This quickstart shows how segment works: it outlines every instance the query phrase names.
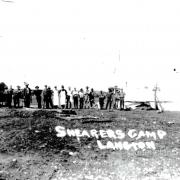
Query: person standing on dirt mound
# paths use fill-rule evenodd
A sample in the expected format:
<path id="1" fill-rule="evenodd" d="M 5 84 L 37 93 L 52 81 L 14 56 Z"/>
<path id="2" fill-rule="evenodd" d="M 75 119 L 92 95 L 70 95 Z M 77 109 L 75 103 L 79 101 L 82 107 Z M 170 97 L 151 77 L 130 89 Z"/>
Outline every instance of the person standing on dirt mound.
<path id="1" fill-rule="evenodd" d="M 106 109 L 108 109 L 108 106 L 110 111 L 112 105 L 113 99 L 113 91 L 111 87 L 110 89 L 109 87 L 108 92 L 106 96 L 107 100 L 106 105 Z"/>
<path id="2" fill-rule="evenodd" d="M 73 100 L 71 87 L 68 87 L 66 101 L 66 109 L 71 109 L 72 107 Z"/>
<path id="3" fill-rule="evenodd" d="M 102 91 L 100 91 L 99 100 L 100 109 L 102 110 L 104 107 L 104 101 L 106 97 L 105 96 Z"/>
<path id="4" fill-rule="evenodd" d="M 47 104 L 46 108 L 49 109 L 51 107 L 53 110 L 53 100 L 52 102 L 53 90 L 52 92 L 50 85 L 47 89 L 47 93 L 46 91 L 47 95 Z"/>
<path id="5" fill-rule="evenodd" d="M 72 93 L 73 97 L 74 107 L 76 109 L 78 109 L 78 106 L 79 94 L 78 92 L 75 87 Z"/>
<path id="6" fill-rule="evenodd" d="M 115 91 L 114 98 L 114 102 L 115 100 L 114 105 L 115 110 L 116 109 L 120 109 L 120 92 L 117 88 Z"/>
<path id="7" fill-rule="evenodd" d="M 89 94 L 90 107 L 92 108 L 95 102 L 95 98 L 94 89 L 92 87 L 91 90 Z"/>
<path id="8" fill-rule="evenodd" d="M 23 91 L 24 103 L 25 107 L 29 108 L 30 107 L 31 99 L 31 89 L 29 88 L 29 84 L 25 83 L 25 87 Z"/>
<path id="9" fill-rule="evenodd" d="M 12 106 L 13 91 L 12 86 L 10 86 L 10 87 L 7 91 L 7 105 L 10 109 Z"/>
<path id="10" fill-rule="evenodd" d="M 84 99 L 85 107 L 84 105 L 85 109 L 90 108 L 89 97 L 90 90 L 89 92 L 89 87 L 87 85 L 86 90 L 84 95 Z"/>
<path id="11" fill-rule="evenodd" d="M 49 108 L 48 102 L 47 91 L 47 85 L 44 86 L 43 95 L 43 108 Z"/>
<path id="12" fill-rule="evenodd" d="M 120 89 L 120 110 L 123 110 L 124 108 L 124 102 L 125 94 L 123 90 L 124 89 Z"/>
<path id="13" fill-rule="evenodd" d="M 34 94 L 36 97 L 37 102 L 39 110 L 41 107 L 42 109 L 41 101 L 42 97 L 41 99 L 42 90 L 39 90 L 39 86 L 36 86 L 34 92 Z"/>
<path id="14" fill-rule="evenodd" d="M 59 92 L 60 100 L 61 107 L 63 110 L 66 106 L 67 90 L 66 92 L 66 90 L 62 84 L 61 89 Z"/>
<path id="15" fill-rule="evenodd" d="M 84 103 L 84 93 L 82 87 L 79 92 L 79 97 L 80 105 L 80 109 L 83 109 Z"/>
<path id="16" fill-rule="evenodd" d="M 53 101 L 54 108 L 57 108 L 55 109 L 59 108 L 59 92 L 57 88 L 57 86 L 54 87 Z"/>
<path id="17" fill-rule="evenodd" d="M 14 106 L 15 108 L 19 108 L 20 106 L 20 99 L 22 96 L 22 92 L 19 85 L 18 87 L 17 85 L 17 89 L 13 92 L 13 96 Z"/>

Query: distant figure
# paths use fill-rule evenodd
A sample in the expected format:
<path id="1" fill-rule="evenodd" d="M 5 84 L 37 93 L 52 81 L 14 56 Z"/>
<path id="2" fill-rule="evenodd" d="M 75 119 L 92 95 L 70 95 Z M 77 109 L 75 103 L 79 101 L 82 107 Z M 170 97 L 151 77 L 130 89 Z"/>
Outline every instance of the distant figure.
<path id="1" fill-rule="evenodd" d="M 10 109 L 12 106 L 13 91 L 12 86 L 10 86 L 10 87 L 7 91 L 7 105 Z"/>
<path id="2" fill-rule="evenodd" d="M 8 87 L 6 86 L 5 85 L 3 95 L 5 103 L 5 106 L 8 106 Z"/>
<path id="3" fill-rule="evenodd" d="M 22 95 L 22 90 L 21 92 L 20 86 L 17 86 L 17 89 L 13 92 L 13 96 L 14 106 L 15 108 L 19 108 L 20 106 L 20 99 Z"/>
<path id="4" fill-rule="evenodd" d="M 66 107 L 67 109 L 71 109 L 72 107 L 73 98 L 72 95 L 71 87 L 68 87 L 66 101 Z"/>
<path id="5" fill-rule="evenodd" d="M 94 89 L 92 88 L 89 94 L 89 100 L 91 109 L 92 108 L 95 102 L 95 98 Z"/>
<path id="6" fill-rule="evenodd" d="M 104 104 L 105 96 L 102 91 L 100 91 L 99 100 L 100 109 L 102 110 L 104 108 Z"/>
<path id="7" fill-rule="evenodd" d="M 57 86 L 54 87 L 53 101 L 54 108 L 58 108 L 59 106 L 59 92 L 57 88 Z"/>
<path id="8" fill-rule="evenodd" d="M 44 86 L 43 95 L 43 108 L 49 108 L 48 105 L 49 107 L 48 103 L 48 99 L 47 90 L 47 85 Z"/>
<path id="9" fill-rule="evenodd" d="M 80 103 L 80 109 L 83 109 L 84 105 L 84 95 L 82 87 L 79 92 L 79 97 L 80 101 L 79 99 Z"/>
<path id="10" fill-rule="evenodd" d="M 115 101 L 114 108 L 116 109 L 120 109 L 120 92 L 117 88 L 115 92 L 115 93 L 114 97 L 115 95 L 114 99 Z"/>
<path id="11" fill-rule="evenodd" d="M 54 108 L 52 99 L 53 95 L 53 90 L 52 92 L 50 85 L 47 89 L 47 108 L 48 110 L 51 106 L 52 110 Z"/>
<path id="12" fill-rule="evenodd" d="M 90 93 L 89 88 L 87 85 L 84 95 L 84 105 L 85 109 L 90 108 L 89 95 Z"/>
<path id="13" fill-rule="evenodd" d="M 25 107 L 29 108 L 30 107 L 31 99 L 31 89 L 29 88 L 29 84 L 25 83 L 25 87 L 23 91 L 24 103 Z"/>
<path id="14" fill-rule="evenodd" d="M 36 86 L 34 92 L 35 97 L 36 95 L 36 99 L 38 106 L 38 108 L 41 109 L 42 107 L 41 103 L 42 99 L 41 101 L 42 97 L 41 99 L 42 90 L 39 90 L 39 86 Z"/>
<path id="15" fill-rule="evenodd" d="M 74 92 L 72 92 L 74 104 L 74 108 L 77 109 L 78 109 L 78 104 L 79 94 L 77 90 L 76 89 L 75 87 L 73 91 Z"/>
<path id="16" fill-rule="evenodd" d="M 62 84 L 61 89 L 59 92 L 60 100 L 61 107 L 63 110 L 66 106 L 66 101 L 67 91 L 65 90 L 63 85 Z"/>
<path id="17" fill-rule="evenodd" d="M 119 94 L 120 98 L 120 110 L 123 110 L 124 108 L 124 102 L 125 94 L 123 90 L 124 89 L 120 89 L 120 96 Z"/>
<path id="18" fill-rule="evenodd" d="M 112 105 L 113 99 L 113 91 L 110 87 L 108 90 L 108 92 L 106 96 L 107 100 L 106 105 L 106 109 L 108 109 L 108 106 L 110 111 Z"/>

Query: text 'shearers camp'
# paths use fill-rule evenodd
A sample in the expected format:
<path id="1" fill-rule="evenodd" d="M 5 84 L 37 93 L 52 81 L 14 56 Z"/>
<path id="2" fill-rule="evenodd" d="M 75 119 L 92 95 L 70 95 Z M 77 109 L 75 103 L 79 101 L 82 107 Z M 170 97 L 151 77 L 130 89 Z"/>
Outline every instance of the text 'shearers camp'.
<path id="1" fill-rule="evenodd" d="M 92 137 L 96 138 L 97 142 L 97 145 L 99 149 L 103 149 L 124 150 L 128 150 L 132 149 L 136 151 L 136 150 L 140 149 L 144 150 L 149 149 L 155 150 L 156 149 L 155 142 L 157 140 L 162 140 L 167 134 L 166 132 L 162 130 L 152 131 L 145 131 L 141 130 L 139 131 L 135 129 L 129 129 L 126 133 L 119 129 L 115 130 L 110 129 L 104 130 L 103 129 L 99 130 L 93 129 L 89 130 L 83 129 L 69 129 L 62 126 L 56 126 L 55 129 L 57 133 L 57 137 L 58 137 L 62 138 L 66 136 L 72 137 L 76 137 L 79 142 L 81 137 Z M 124 140 L 125 138 L 132 139 L 131 142 L 130 142 Z M 104 139 L 103 141 L 101 140 L 106 138 L 109 141 L 104 142 Z"/>

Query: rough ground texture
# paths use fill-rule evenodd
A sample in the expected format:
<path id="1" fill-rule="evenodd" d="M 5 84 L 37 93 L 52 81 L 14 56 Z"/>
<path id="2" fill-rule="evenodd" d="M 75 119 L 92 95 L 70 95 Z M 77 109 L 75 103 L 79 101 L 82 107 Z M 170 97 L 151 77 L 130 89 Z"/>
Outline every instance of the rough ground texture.
<path id="1" fill-rule="evenodd" d="M 180 179 L 180 112 L 170 112 L 158 113 L 155 111 L 136 110 L 132 111 L 115 111 L 111 112 L 107 111 L 89 110 L 78 110 L 76 116 L 74 112 L 66 113 L 68 112 L 61 113 L 57 111 L 39 110 L 28 109 L 14 110 L 4 109 L 0 108 L 0 179 L 14 179 L 18 180 L 33 179 L 52 180 L 75 179 L 84 180 L 93 179 L 102 180 L 107 179 L 119 180 L 124 179 L 128 180 L 135 179 L 155 179 L 159 180 Z M 92 137 L 82 137 L 79 142 L 77 138 L 65 136 L 63 139 L 56 136 L 55 127 L 59 125 L 67 128 L 92 129 L 120 129 L 125 132 L 129 129 L 144 130 L 155 131 L 159 129 L 166 131 L 167 133 L 166 137 L 160 141 L 156 140 L 156 150 L 139 150 L 135 151 L 119 150 L 100 150 L 97 145 L 96 139 Z M 98 119 L 88 118 L 93 116 Z M 85 117 L 78 119 L 77 117 Z M 71 119 L 65 118 L 72 117 Z"/>

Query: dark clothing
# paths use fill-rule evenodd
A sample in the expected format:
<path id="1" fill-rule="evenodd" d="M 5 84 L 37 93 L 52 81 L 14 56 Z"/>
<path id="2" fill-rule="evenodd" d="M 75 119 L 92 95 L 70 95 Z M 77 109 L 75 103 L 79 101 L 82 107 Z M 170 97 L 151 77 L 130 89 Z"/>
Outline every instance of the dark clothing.
<path id="1" fill-rule="evenodd" d="M 104 103 L 105 97 L 102 93 L 99 97 L 99 102 L 101 111 L 104 107 Z"/>
<path id="2" fill-rule="evenodd" d="M 31 99 L 31 89 L 29 88 L 24 88 L 23 93 L 24 99 L 24 103 L 25 107 L 29 108 L 30 107 Z"/>
<path id="3" fill-rule="evenodd" d="M 41 101 L 42 98 L 41 97 L 42 90 L 36 90 L 35 89 L 34 94 L 36 97 L 37 102 L 38 106 L 38 108 L 42 108 Z"/>
<path id="4" fill-rule="evenodd" d="M 48 103 L 47 105 L 48 100 L 47 93 L 47 89 L 44 89 L 43 92 L 43 108 L 48 108 Z"/>
<path id="5" fill-rule="evenodd" d="M 74 95 L 73 98 L 74 104 L 74 108 L 77 109 L 78 109 L 78 95 Z"/>
<path id="6" fill-rule="evenodd" d="M 47 110 L 49 107 L 53 108 L 53 103 L 52 99 L 53 91 L 51 89 L 47 89 L 46 95 L 47 95 L 46 106 Z"/>
<path id="7" fill-rule="evenodd" d="M 20 98 L 22 97 L 22 93 L 20 89 L 19 91 L 18 89 L 14 91 L 13 96 L 14 105 L 15 109 L 16 107 L 20 107 Z"/>
<path id="8" fill-rule="evenodd" d="M 108 92 L 106 96 L 107 97 L 106 108 L 107 109 L 108 109 L 108 105 L 110 110 L 112 105 L 113 99 L 113 92 Z"/>
<path id="9" fill-rule="evenodd" d="M 84 98 L 82 96 L 80 99 L 80 109 L 83 109 L 84 103 Z"/>
<path id="10" fill-rule="evenodd" d="M 10 109 L 12 106 L 12 101 L 13 93 L 13 89 L 9 89 L 7 92 L 7 105 Z"/>
<path id="11" fill-rule="evenodd" d="M 91 91 L 89 94 L 90 107 L 93 107 L 94 102 L 95 104 L 94 99 L 94 92 Z"/>
<path id="12" fill-rule="evenodd" d="M 124 97 L 120 97 L 120 110 L 123 110 L 124 108 Z"/>
<path id="13" fill-rule="evenodd" d="M 67 95 L 66 98 L 66 109 L 71 109 L 72 105 L 70 99 L 70 95 Z"/>

